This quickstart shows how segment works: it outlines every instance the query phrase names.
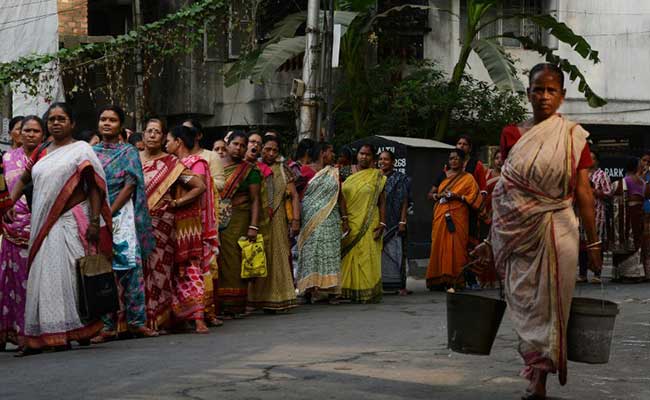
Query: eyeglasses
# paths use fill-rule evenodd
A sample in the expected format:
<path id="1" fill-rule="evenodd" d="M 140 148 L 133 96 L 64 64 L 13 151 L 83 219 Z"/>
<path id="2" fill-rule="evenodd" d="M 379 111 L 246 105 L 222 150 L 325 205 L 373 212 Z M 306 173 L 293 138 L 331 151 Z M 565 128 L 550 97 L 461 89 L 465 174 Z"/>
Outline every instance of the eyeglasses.
<path id="1" fill-rule="evenodd" d="M 145 133 L 162 133 L 162 131 L 158 129 L 152 128 L 148 129 L 147 130 L 146 128 Z"/>
<path id="2" fill-rule="evenodd" d="M 68 121 L 68 118 L 64 116 L 52 116 L 48 118 L 47 121 L 51 123 L 57 122 L 61 122 L 62 123 Z"/>

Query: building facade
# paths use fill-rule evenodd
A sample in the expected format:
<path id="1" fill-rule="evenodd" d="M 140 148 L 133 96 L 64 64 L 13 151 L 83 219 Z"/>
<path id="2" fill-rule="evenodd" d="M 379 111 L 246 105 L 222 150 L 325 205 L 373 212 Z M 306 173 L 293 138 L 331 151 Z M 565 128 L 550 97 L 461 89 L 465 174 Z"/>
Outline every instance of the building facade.
<path id="1" fill-rule="evenodd" d="M 618 155 L 638 154 L 650 148 L 650 81 L 647 76 L 647 66 L 650 62 L 650 2 L 642 0 L 613 1 L 603 0 L 506 0 L 502 10 L 496 11 L 501 13 L 530 11 L 550 13 L 584 37 L 594 49 L 598 50 L 601 63 L 594 65 L 583 60 L 566 45 L 518 21 L 505 21 L 495 26 L 486 35 L 505 32 L 513 32 L 540 37 L 548 47 L 557 49 L 557 54 L 568 59 L 580 68 L 593 90 L 609 102 L 602 108 L 590 108 L 575 84 L 567 80 L 567 97 L 561 111 L 570 118 L 583 124 L 592 134 L 592 139 L 598 150 L 604 153 Z M 429 18 L 430 32 L 425 36 L 424 57 L 436 61 L 450 74 L 460 51 L 462 24 L 456 15 L 464 16 L 464 0 L 432 0 L 430 4 L 453 13 L 431 11 Z M 523 49 L 516 43 L 503 42 L 514 59 L 519 60 L 517 64 L 521 81 L 527 86 L 526 72 L 537 63 L 544 61 L 537 53 Z M 488 73 L 477 56 L 473 54 L 469 61 L 468 72 L 478 78 L 489 81 Z"/>

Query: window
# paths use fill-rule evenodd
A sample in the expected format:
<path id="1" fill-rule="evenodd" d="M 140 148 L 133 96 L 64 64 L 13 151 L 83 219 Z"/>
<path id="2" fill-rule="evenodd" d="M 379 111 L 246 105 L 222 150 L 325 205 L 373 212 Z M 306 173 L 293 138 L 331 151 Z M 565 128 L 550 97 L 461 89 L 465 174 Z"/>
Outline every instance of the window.
<path id="1" fill-rule="evenodd" d="M 489 38 L 501 35 L 505 33 L 510 32 L 517 36 L 526 36 L 536 41 L 549 45 L 548 35 L 537 26 L 528 20 L 515 17 L 510 18 L 502 18 L 484 27 L 479 33 L 478 38 Z M 555 0 L 506 0 L 497 6 L 490 9 L 483 19 L 483 23 L 493 20 L 499 16 L 512 16 L 520 14 L 540 14 L 552 12 Z M 465 36 L 467 13 L 467 0 L 461 0 L 460 9 L 460 37 L 461 41 L 465 41 Z M 507 47 L 520 47 L 520 42 L 514 39 L 502 38 L 496 39 L 503 45 Z"/>
<path id="2" fill-rule="evenodd" d="M 246 40 L 250 36 L 251 22 L 252 19 L 250 11 L 247 6 L 248 2 L 245 0 L 233 0 L 230 5 L 230 15 L 228 27 L 228 59 L 238 59 L 245 49 L 247 45 Z"/>
<path id="3" fill-rule="evenodd" d="M 251 0 L 233 0 L 230 5 L 230 12 L 227 26 L 220 26 L 217 24 L 210 26 L 204 24 L 203 47 L 203 57 L 205 62 L 222 62 L 239 59 L 251 42 L 252 28 L 251 22 L 253 19 L 251 4 Z M 223 43 L 227 43 L 227 48 L 224 48 Z"/>

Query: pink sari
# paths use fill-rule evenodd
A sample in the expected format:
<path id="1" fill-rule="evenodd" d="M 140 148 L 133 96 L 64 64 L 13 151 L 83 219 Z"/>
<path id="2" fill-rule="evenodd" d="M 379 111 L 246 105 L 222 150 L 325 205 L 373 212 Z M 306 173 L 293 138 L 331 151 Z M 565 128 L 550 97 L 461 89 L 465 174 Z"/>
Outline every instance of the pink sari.
<path id="1" fill-rule="evenodd" d="M 14 215 L 5 215 L 2 221 L 2 242 L 0 252 L 0 292 L 7 295 L 0 295 L 0 346 L 8 341 L 17 344 L 24 331 L 24 313 L 28 272 L 28 245 L 30 233 L 30 225 L 31 213 L 23 195 L 14 205 Z M 8 190 L 11 191 L 25 169 L 28 159 L 22 148 L 17 148 L 4 154 L 2 161 Z"/>
<path id="2" fill-rule="evenodd" d="M 579 246 L 578 221 L 573 209 L 573 196 L 576 185 L 577 165 L 589 134 L 577 124 L 556 114 L 536 125 L 522 136 L 511 150 L 502 170 L 502 177 L 497 183 L 493 193 L 493 215 L 491 236 L 497 269 L 501 276 L 505 276 L 505 291 L 511 317 L 519 338 L 519 351 L 527 365 L 521 375 L 531 379 L 535 368 L 559 374 L 560 383 L 565 385 L 567 376 L 566 333 L 575 280 Z"/>
<path id="3" fill-rule="evenodd" d="M 195 261 L 191 258 L 181 266 L 175 284 L 173 302 L 174 315 L 178 319 L 197 320 L 204 319 L 204 313 L 206 309 L 212 306 L 212 279 L 210 268 L 216 257 L 216 251 L 218 247 L 217 225 L 215 211 L 213 181 L 210 175 L 208 164 L 203 158 L 197 155 L 192 155 L 182 159 L 181 163 L 195 175 L 204 178 L 207 189 L 198 201 L 200 206 L 201 216 L 201 225 L 202 257 Z"/>

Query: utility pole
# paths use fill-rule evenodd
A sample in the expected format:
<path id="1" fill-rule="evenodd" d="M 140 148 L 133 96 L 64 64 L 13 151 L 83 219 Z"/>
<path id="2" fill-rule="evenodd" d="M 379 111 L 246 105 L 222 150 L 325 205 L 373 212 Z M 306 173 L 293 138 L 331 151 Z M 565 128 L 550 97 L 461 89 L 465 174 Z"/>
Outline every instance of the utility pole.
<path id="1" fill-rule="evenodd" d="M 135 73 L 136 79 L 136 83 L 134 93 L 134 99 L 136 132 L 143 132 L 144 128 L 144 114 L 143 110 L 144 100 L 143 66 L 142 55 L 142 50 L 139 44 L 136 47 L 136 69 Z M 143 23 L 141 8 L 141 0 L 133 0 L 133 16 L 134 30 L 137 30 Z"/>
<path id="2" fill-rule="evenodd" d="M 317 123 L 318 95 L 318 71 L 317 64 L 319 48 L 319 6 L 320 0 L 309 0 L 308 3 L 306 33 L 306 41 L 305 54 L 303 66 L 303 80 L 305 84 L 305 90 L 302 101 L 300 112 L 299 139 L 309 138 L 318 141 L 320 135 L 316 130 Z"/>

